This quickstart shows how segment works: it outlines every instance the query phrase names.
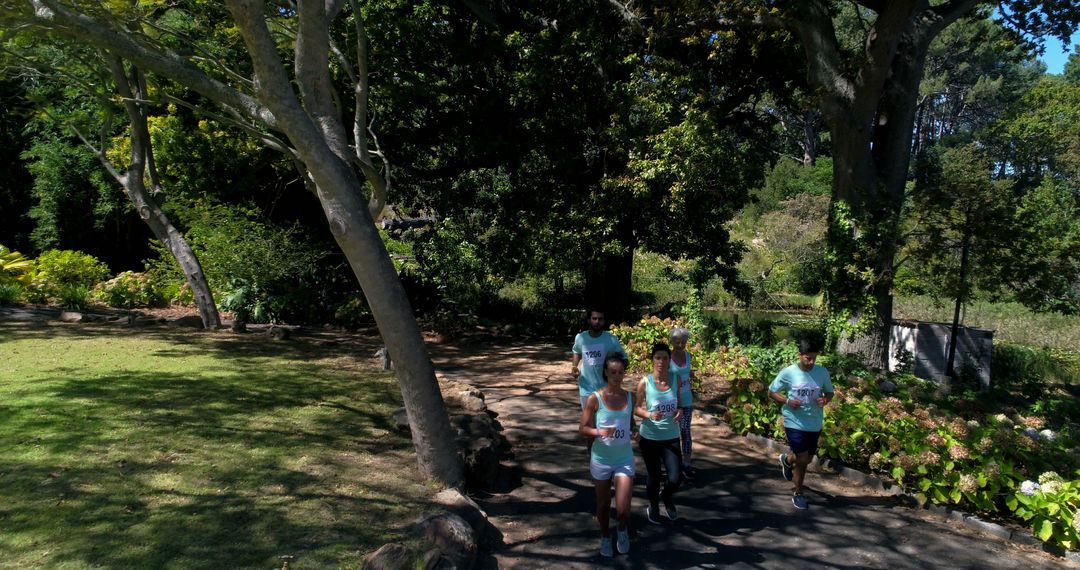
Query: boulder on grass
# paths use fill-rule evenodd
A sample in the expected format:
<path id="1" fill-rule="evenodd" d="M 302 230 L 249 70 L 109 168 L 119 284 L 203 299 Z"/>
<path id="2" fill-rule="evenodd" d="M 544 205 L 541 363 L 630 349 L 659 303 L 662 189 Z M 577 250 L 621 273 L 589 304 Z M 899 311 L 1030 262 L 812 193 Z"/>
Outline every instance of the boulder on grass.
<path id="1" fill-rule="evenodd" d="M 365 570 L 410 570 L 414 568 L 415 554 L 401 543 L 390 543 L 381 547 L 377 550 L 367 555 L 363 560 L 362 567 Z"/>
<path id="2" fill-rule="evenodd" d="M 73 311 L 65 311 L 60 311 L 59 320 L 63 322 L 79 323 L 85 321 L 85 316 L 81 312 Z"/>
<path id="3" fill-rule="evenodd" d="M 466 569 L 471 568 L 475 562 L 477 553 L 477 541 L 471 526 L 461 517 L 453 513 L 443 512 L 428 517 L 417 524 L 416 531 L 434 545 L 440 552 L 442 559 L 439 564 L 438 568 L 449 568 Z"/>
<path id="4" fill-rule="evenodd" d="M 171 324 L 176 327 L 193 328 L 203 328 L 203 322 L 201 317 L 196 315 L 187 315 L 173 320 Z"/>

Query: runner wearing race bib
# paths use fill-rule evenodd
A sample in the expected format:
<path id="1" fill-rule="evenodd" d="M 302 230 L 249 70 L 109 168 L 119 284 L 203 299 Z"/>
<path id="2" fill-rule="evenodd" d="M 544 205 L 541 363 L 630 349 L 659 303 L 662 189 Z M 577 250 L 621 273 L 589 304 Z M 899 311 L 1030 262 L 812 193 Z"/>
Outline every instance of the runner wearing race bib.
<path id="1" fill-rule="evenodd" d="M 834 395 L 829 373 L 825 368 L 815 364 L 821 345 L 804 338 L 799 344 L 799 361 L 781 371 L 769 386 L 769 398 L 782 405 L 782 413 L 786 435 L 794 460 L 793 464 L 788 454 L 780 454 L 779 459 L 784 479 L 794 482 L 793 505 L 799 509 L 808 509 L 808 503 L 802 491 L 806 469 L 817 450 L 823 423 L 823 410 Z"/>
<path id="2" fill-rule="evenodd" d="M 629 551 L 628 525 L 634 473 L 634 458 L 631 444 L 634 425 L 634 397 L 621 387 L 625 375 L 626 363 L 618 353 L 606 357 L 602 371 L 606 383 L 603 388 L 588 396 L 579 422 L 579 433 L 594 440 L 591 450 L 590 471 L 596 489 L 597 503 L 597 518 L 601 532 L 601 555 L 611 557 L 613 553 L 609 524 L 612 487 L 614 486 L 618 522 L 617 537 L 617 551 L 624 554 Z"/>
<path id="3" fill-rule="evenodd" d="M 692 404 L 693 402 L 692 383 L 694 379 L 691 360 L 692 355 L 685 351 L 690 332 L 685 328 L 677 327 L 670 332 L 670 339 L 672 343 L 671 374 L 677 383 L 679 405 L 682 410 L 682 414 L 679 424 L 679 434 L 681 445 L 683 475 L 687 478 L 692 478 L 694 474 L 692 463 L 692 445 L 691 424 L 693 412 Z"/>
<path id="4" fill-rule="evenodd" d="M 665 344 L 656 344 L 652 351 L 653 372 L 641 380 L 635 394 L 637 404 L 633 413 L 643 420 L 640 432 L 639 446 L 647 471 L 647 493 L 649 501 L 646 514 L 650 523 L 659 524 L 659 501 L 663 499 L 666 517 L 672 521 L 678 518 L 673 496 L 681 484 L 681 460 L 678 423 L 682 415 L 678 402 L 677 388 L 670 376 L 670 348 Z M 666 478 L 662 479 L 661 470 L 666 471 Z"/>
<path id="5" fill-rule="evenodd" d="M 605 330 L 605 317 L 602 311 L 593 309 L 589 313 L 589 329 L 576 335 L 572 348 L 572 373 L 578 380 L 580 401 L 583 409 L 589 395 L 603 387 L 605 383 L 602 371 L 607 356 L 611 354 L 617 354 L 625 358 L 625 352 L 619 341 L 610 333 Z"/>

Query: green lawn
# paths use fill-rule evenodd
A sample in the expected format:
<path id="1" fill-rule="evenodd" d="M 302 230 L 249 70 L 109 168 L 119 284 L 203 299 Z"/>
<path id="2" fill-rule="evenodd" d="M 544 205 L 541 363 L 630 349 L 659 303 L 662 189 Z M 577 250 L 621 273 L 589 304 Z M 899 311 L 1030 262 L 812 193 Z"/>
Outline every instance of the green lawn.
<path id="1" fill-rule="evenodd" d="M 977 301 L 966 308 L 964 324 L 974 327 L 995 330 L 994 340 L 1034 347 L 1047 347 L 1073 351 L 1080 350 L 1080 316 L 1072 316 L 1050 313 L 1035 313 L 1017 303 L 996 303 Z M 954 306 L 948 302 L 938 304 L 928 297 L 896 297 L 893 317 L 952 323 Z"/>
<path id="2" fill-rule="evenodd" d="M 401 399 L 393 379 L 364 362 L 372 347 L 346 342 L 327 347 L 300 340 L 276 342 L 261 336 L 104 326 L 53 326 L 0 321 L 0 568 L 281 568 L 280 556 L 295 556 L 290 568 L 359 567 L 362 555 L 404 534 L 403 526 L 429 506 L 408 439 L 394 432 L 390 415 Z"/>

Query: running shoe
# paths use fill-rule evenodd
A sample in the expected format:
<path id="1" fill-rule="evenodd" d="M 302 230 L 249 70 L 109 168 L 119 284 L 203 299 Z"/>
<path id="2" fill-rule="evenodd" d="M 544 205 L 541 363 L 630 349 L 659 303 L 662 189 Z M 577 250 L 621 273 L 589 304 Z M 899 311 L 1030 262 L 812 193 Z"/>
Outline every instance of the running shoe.
<path id="1" fill-rule="evenodd" d="M 785 480 L 791 481 L 793 477 L 793 473 L 792 468 L 787 459 L 787 454 L 779 454 L 779 461 L 782 471 L 782 475 Z"/>
<path id="2" fill-rule="evenodd" d="M 677 510 L 673 502 L 670 501 L 665 503 L 665 514 L 667 518 L 671 521 L 677 520 L 678 516 Z"/>
<path id="3" fill-rule="evenodd" d="M 610 537 L 602 537 L 601 539 L 600 554 L 605 557 L 612 557 L 614 553 L 613 552 L 612 541 Z"/>
<path id="4" fill-rule="evenodd" d="M 682 465 L 682 472 L 685 479 L 693 479 L 698 471 L 690 465 Z"/>
<path id="5" fill-rule="evenodd" d="M 662 523 L 656 518 L 654 518 L 654 515 L 650 506 L 646 506 L 646 513 L 648 522 L 655 525 L 659 525 Z"/>
<path id="6" fill-rule="evenodd" d="M 629 552 L 630 544 L 628 529 L 619 529 L 617 532 L 617 549 L 619 553 L 626 554 Z"/>
<path id="7" fill-rule="evenodd" d="M 792 498 L 793 505 L 800 510 L 804 510 L 808 509 L 808 502 L 804 495 L 800 492 L 794 492 Z"/>

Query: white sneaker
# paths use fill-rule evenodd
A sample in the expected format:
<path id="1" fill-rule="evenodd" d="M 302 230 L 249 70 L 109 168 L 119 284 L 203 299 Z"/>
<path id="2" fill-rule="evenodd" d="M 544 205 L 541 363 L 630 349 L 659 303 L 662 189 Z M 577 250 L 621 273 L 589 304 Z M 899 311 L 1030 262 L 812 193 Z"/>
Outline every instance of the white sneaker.
<path id="1" fill-rule="evenodd" d="M 617 532 L 617 548 L 619 553 L 624 554 L 628 554 L 630 546 L 630 541 L 628 533 L 628 528 L 627 530 L 619 529 Z"/>
<path id="2" fill-rule="evenodd" d="M 601 539 L 600 554 L 605 557 L 612 557 L 613 555 L 612 541 L 610 537 L 602 537 Z"/>

